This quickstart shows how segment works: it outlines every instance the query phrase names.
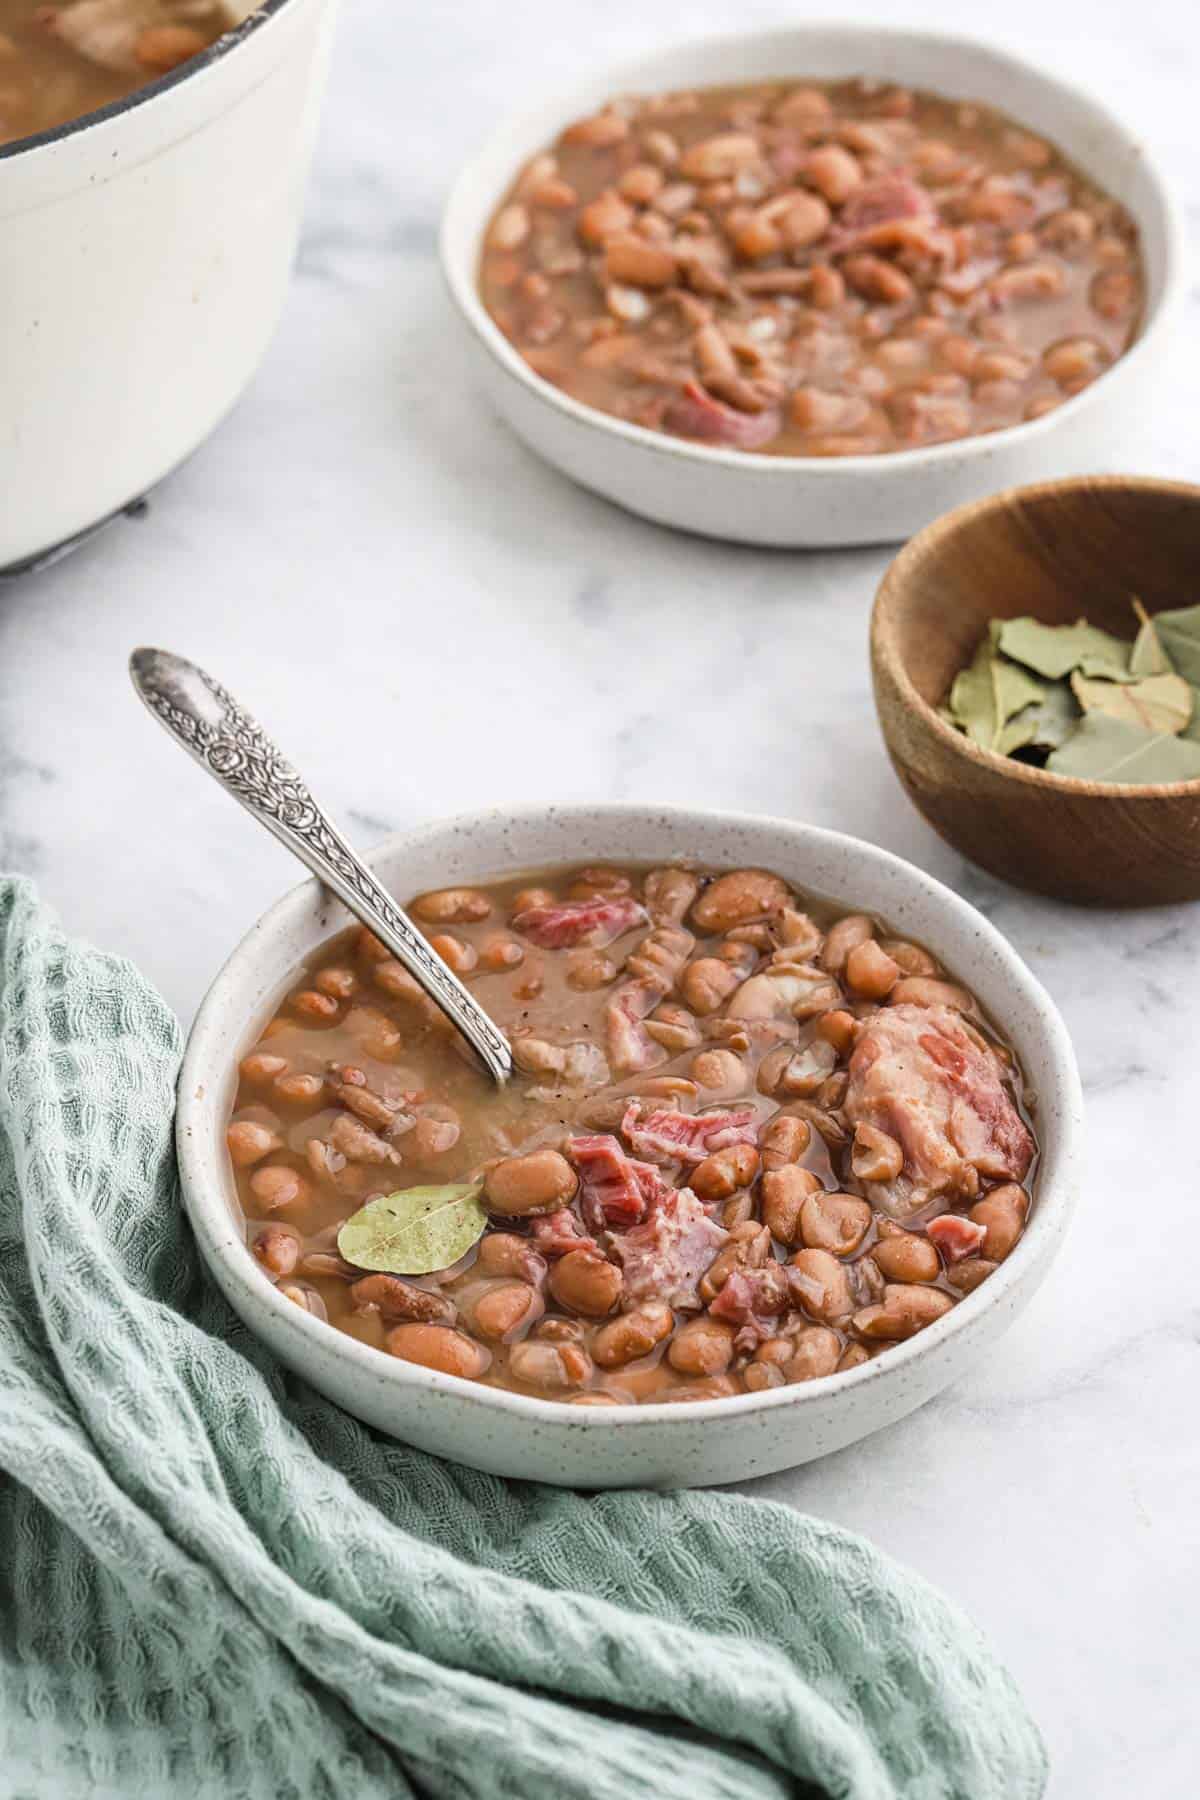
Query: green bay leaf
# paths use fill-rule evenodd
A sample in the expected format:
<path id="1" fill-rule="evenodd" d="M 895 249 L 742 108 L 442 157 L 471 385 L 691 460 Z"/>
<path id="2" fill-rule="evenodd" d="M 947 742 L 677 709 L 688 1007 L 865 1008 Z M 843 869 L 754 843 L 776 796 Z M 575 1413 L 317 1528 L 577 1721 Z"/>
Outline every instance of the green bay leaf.
<path id="1" fill-rule="evenodd" d="M 1029 616 L 1003 621 L 998 636 L 999 648 L 1008 656 L 1047 679 L 1060 679 L 1079 667 L 1085 656 L 1121 672 L 1128 670 L 1130 645 L 1082 619 L 1068 626 L 1049 626 Z"/>
<path id="2" fill-rule="evenodd" d="M 949 709 L 954 719 L 974 742 L 984 749 L 997 749 L 1007 721 L 1028 706 L 1038 703 L 1044 695 L 1044 685 L 1022 668 L 995 653 L 994 620 L 987 636 L 981 640 L 970 665 L 955 678 L 949 697 Z"/>
<path id="3" fill-rule="evenodd" d="M 1200 688 L 1200 605 L 1154 614 L 1153 622 L 1160 644 L 1175 671 L 1184 677 L 1193 687 Z"/>
<path id="4" fill-rule="evenodd" d="M 1160 784 L 1200 778 L 1200 743 L 1190 743 L 1175 736 L 1154 734 L 1102 712 L 1087 713 L 1065 744 L 1051 754 L 1046 763 L 1048 772 L 1086 780 L 1127 784 Z"/>
<path id="5" fill-rule="evenodd" d="M 1176 672 L 1164 648 L 1155 623 L 1139 599 L 1135 597 L 1132 602 L 1134 611 L 1139 621 L 1139 630 L 1130 657 L 1130 672 L 1138 677 Z"/>
<path id="6" fill-rule="evenodd" d="M 368 1202 L 342 1225 L 337 1238 L 339 1252 L 348 1261 L 363 1269 L 413 1275 L 432 1273 L 450 1267 L 471 1249 L 487 1226 L 487 1214 L 481 1203 L 482 1180 L 467 1183 L 421 1186 L 378 1197 Z"/>
<path id="7" fill-rule="evenodd" d="M 1024 708 L 1010 719 L 1002 729 L 997 746 L 1001 754 L 1010 755 L 1019 749 L 1030 748 L 1052 750 L 1062 745 L 1079 723 L 1080 712 L 1067 681 L 1057 681 L 1046 685 L 1039 701 Z"/>
<path id="8" fill-rule="evenodd" d="M 1171 673 L 1151 675 L 1131 683 L 1118 683 L 1102 680 L 1089 680 L 1078 671 L 1071 675 L 1071 687 L 1084 713 L 1099 712 L 1141 727 L 1152 733 L 1173 735 L 1183 731 L 1191 719 L 1193 710 L 1193 692 L 1181 676 Z"/>

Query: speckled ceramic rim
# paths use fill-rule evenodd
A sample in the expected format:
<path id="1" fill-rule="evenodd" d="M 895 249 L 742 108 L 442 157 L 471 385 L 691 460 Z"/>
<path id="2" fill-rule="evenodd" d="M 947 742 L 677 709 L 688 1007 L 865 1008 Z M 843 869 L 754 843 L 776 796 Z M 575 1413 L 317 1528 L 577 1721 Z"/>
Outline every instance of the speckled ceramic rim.
<path id="1" fill-rule="evenodd" d="M 1081 490 L 1133 492 L 1170 496 L 1200 508 L 1200 486 L 1148 477 L 1111 475 L 1068 478 L 1011 488 L 963 506 L 939 518 L 909 540 L 890 565 L 878 589 L 872 619 L 872 640 L 910 709 L 921 717 L 926 728 L 966 761 L 987 768 L 1033 790 L 1054 791 L 1135 802 L 1140 798 L 1200 798 L 1200 777 L 1172 783 L 1136 784 L 1095 781 L 1060 775 L 981 748 L 945 722 L 919 692 L 908 674 L 891 615 L 892 599 L 916 580 L 915 571 L 958 531 L 994 511 L 1002 511 L 1019 502 L 1032 502 Z"/>
<path id="2" fill-rule="evenodd" d="M 463 209 L 473 210 L 466 190 L 480 170 L 494 170 L 494 205 L 517 171 L 507 160 L 507 137 L 522 121 L 509 119 L 465 166 L 450 193 L 444 213 L 440 243 L 443 272 L 453 298 L 475 337 L 507 376 L 555 410 L 599 432 L 670 458 L 754 471 L 765 480 L 794 479 L 800 472 L 809 480 L 831 480 L 853 473 L 883 477 L 887 465 L 936 469 L 943 464 L 958 464 L 973 451 L 982 455 L 998 443 L 1031 442 L 1075 418 L 1103 392 L 1140 370 L 1149 344 L 1159 336 L 1182 297 L 1185 236 L 1181 212 L 1163 175 L 1128 126 L 1087 88 L 1065 82 L 987 40 L 963 34 L 901 30 L 889 26 L 804 21 L 790 27 L 688 41 L 660 54 L 664 62 L 672 55 L 681 59 L 726 47 L 731 51 L 759 38 L 794 37 L 798 45 L 830 35 L 862 42 L 861 71 L 867 75 L 880 66 L 880 45 L 903 43 L 987 56 L 1010 71 L 1014 90 L 1013 116 L 1019 116 L 1020 83 L 1032 81 L 1089 106 L 1099 128 L 1138 154 L 1156 189 L 1164 226 L 1163 290 L 1147 314 L 1135 343 L 1098 380 L 1045 416 L 995 432 L 923 448 L 874 455 L 827 458 L 759 455 L 690 442 L 631 424 L 575 400 L 535 374 L 490 318 L 477 291 L 477 266 L 486 218 L 480 218 L 469 259 L 454 251 L 452 223 Z M 638 90 L 649 56 L 615 66 L 605 79 L 607 93 L 617 95 Z M 594 78 L 575 94 L 563 95 L 561 125 L 597 103 Z M 544 103 L 527 114 L 531 120 L 545 111 Z M 792 73 L 801 79 L 806 71 L 798 66 Z"/>
<path id="3" fill-rule="evenodd" d="M 772 865 L 801 883 L 806 856 L 838 856 L 894 884 L 893 924 L 911 904 L 931 906 L 997 960 L 1027 1041 L 1038 1040 L 1055 1089 L 1040 1096 L 1042 1116 L 1055 1115 L 1057 1144 L 1044 1150 L 1029 1225 L 1015 1250 L 982 1286 L 921 1334 L 854 1370 L 800 1385 L 719 1400 L 595 1408 L 572 1407 L 485 1387 L 388 1357 L 302 1312 L 277 1291 L 250 1256 L 231 1207 L 232 1181 L 223 1151 L 224 1106 L 234 1068 L 271 1012 L 261 991 L 265 952 L 311 915 L 321 893 L 315 880 L 303 882 L 269 909 L 241 942 L 210 988 L 191 1031 L 180 1080 L 176 1131 L 185 1202 L 201 1247 L 245 1299 L 249 1320 L 269 1310 L 303 1357 L 307 1351 L 341 1361 L 363 1383 L 397 1390 L 447 1391 L 486 1410 L 577 1432 L 662 1429 L 675 1422 L 803 1407 L 871 1385 L 903 1391 L 903 1375 L 915 1359 L 928 1357 L 1005 1299 L 1040 1260 L 1049 1261 L 1061 1243 L 1077 1191 L 1083 1101 L 1074 1054 L 1063 1021 L 1048 996 L 1001 934 L 968 903 L 916 867 L 867 842 L 814 827 L 758 815 L 626 806 L 500 809 L 460 816 L 387 838 L 366 860 L 378 864 L 444 839 L 448 849 L 482 831 L 501 831 L 514 848 L 508 872 L 529 866 L 518 850 L 524 835 L 549 825 L 587 837 L 585 857 L 609 856 L 622 857 L 622 830 L 658 828 L 671 843 L 662 860 L 683 860 L 691 831 L 770 833 L 778 848 Z M 328 896 L 311 948 L 351 922 L 344 910 Z M 839 900 L 853 907 L 859 899 L 852 877 Z M 495 864 L 475 871 L 477 881 L 504 874 Z"/>

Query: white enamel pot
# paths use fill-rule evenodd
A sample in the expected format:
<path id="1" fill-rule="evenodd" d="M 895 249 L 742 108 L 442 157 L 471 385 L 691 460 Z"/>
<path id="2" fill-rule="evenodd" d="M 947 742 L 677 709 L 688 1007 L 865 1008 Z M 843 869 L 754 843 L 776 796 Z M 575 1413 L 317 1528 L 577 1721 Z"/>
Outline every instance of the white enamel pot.
<path id="1" fill-rule="evenodd" d="M 0 570 L 33 560 L 140 496 L 196 448 L 235 402 L 260 361 L 280 312 L 294 248 L 332 21 L 332 0 L 267 0 L 267 4 L 203 55 L 123 101 L 48 134 L 0 147 L 0 459 Z"/>
<path id="2" fill-rule="evenodd" d="M 1080 1167 L 1082 1100 L 1074 1054 L 1058 1011 L 1005 939 L 964 900 L 908 863 L 865 842 L 800 824 L 739 814 L 612 806 L 489 812 L 429 825 L 389 839 L 367 860 L 401 899 L 431 887 L 473 882 L 557 863 L 694 858 L 714 866 L 768 866 L 807 890 L 879 915 L 905 935 L 926 943 L 971 986 L 1012 1042 L 1038 1099 L 1039 1172 L 1030 1224 L 1008 1260 L 939 1322 L 856 1370 L 813 1382 L 721 1400 L 607 1408 L 578 1408 L 485 1387 L 392 1358 L 308 1315 L 279 1293 L 249 1253 L 224 1140 L 240 1058 L 256 1041 L 304 958 L 351 919 L 314 880 L 295 888 L 261 918 L 217 977 L 192 1030 L 180 1079 L 177 1138 L 185 1202 L 204 1258 L 232 1306 L 281 1361 L 347 1410 L 390 1434 L 441 1456 L 501 1474 L 581 1487 L 682 1486 L 739 1481 L 824 1456 L 902 1417 L 970 1370 L 1029 1302 L 1061 1244 L 1076 1195 Z"/>

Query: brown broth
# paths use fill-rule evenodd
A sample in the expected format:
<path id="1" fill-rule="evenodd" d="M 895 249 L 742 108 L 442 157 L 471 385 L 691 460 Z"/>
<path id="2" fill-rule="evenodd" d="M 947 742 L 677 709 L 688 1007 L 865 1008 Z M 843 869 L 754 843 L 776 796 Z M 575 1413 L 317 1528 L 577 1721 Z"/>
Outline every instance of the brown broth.
<path id="1" fill-rule="evenodd" d="M 233 22 L 220 0 L 76 0 L 60 7 L 37 0 L 0 0 L 0 142 L 9 142 L 51 130 L 129 95 L 212 44 Z"/>
<path id="2" fill-rule="evenodd" d="M 809 935 L 784 959 L 813 954 L 843 913 L 829 903 L 789 892 L 804 914 L 779 909 L 747 929 L 758 945 L 692 924 L 693 945 L 650 1020 L 680 1003 L 701 957 L 739 956 L 737 993 L 713 1012 L 690 1015 L 697 1043 L 677 1052 L 655 1043 L 655 1066 L 622 1074 L 597 1067 L 590 1086 L 569 1086 L 562 1075 L 522 1071 L 501 1091 L 475 1067 L 459 1041 L 365 932 L 344 932 L 309 960 L 243 1066 L 231 1126 L 266 1126 L 273 1146 L 235 1169 L 248 1241 L 262 1260 L 272 1233 L 295 1263 L 276 1276 L 286 1292 L 339 1329 L 383 1351 L 396 1319 L 356 1300 L 354 1270 L 306 1259 L 336 1256 L 337 1229 L 366 1199 L 410 1186 L 475 1179 L 494 1163 L 586 1133 L 617 1133 L 630 1100 L 691 1111 L 753 1106 L 756 1137 L 779 1114 L 818 1104 L 839 1120 L 838 1096 L 824 1088 L 802 1101 L 793 1092 L 761 1092 L 765 1060 L 793 1037 L 798 1051 L 819 1041 L 824 1015 L 850 1005 L 865 1024 L 879 1009 L 842 988 L 835 1004 L 799 1023 L 740 1021 L 727 1011 L 747 1003 L 741 983 L 777 967 L 780 937 Z M 468 889 L 489 916 L 439 925 L 416 916 L 427 936 L 454 938 L 459 960 L 480 959 L 463 977 L 489 1014 L 511 1036 L 520 1064 L 541 1058 L 533 1043 L 594 1060 L 612 1056 L 605 1009 L 632 977 L 626 963 L 643 949 L 651 921 L 637 923 L 604 949 L 540 949 L 510 927 L 517 895 L 545 888 L 561 903 L 611 883 L 628 883 L 629 898 L 643 896 L 649 870 L 624 865 L 618 870 L 553 869 Z M 713 1383 L 673 1368 L 667 1357 L 673 1337 L 622 1368 L 596 1368 L 566 1393 L 521 1380 L 509 1366 L 514 1348 L 559 1318 L 589 1353 L 608 1320 L 577 1316 L 548 1296 L 542 1284 L 541 1306 L 503 1341 L 489 1340 L 483 1382 L 555 1398 L 642 1400 L 742 1391 L 755 1384 L 756 1345 L 745 1342 Z M 336 1086 L 348 1066 L 403 1116 L 397 1131 L 380 1130 L 375 1141 L 396 1159 L 384 1165 L 350 1160 L 318 1174 L 309 1145 L 336 1137 L 348 1115 Z M 406 1284 L 451 1301 L 469 1338 L 476 1301 L 505 1282 L 478 1269 L 478 1246 L 456 1268 Z M 869 1191 L 851 1170 L 849 1146 L 833 1146 L 815 1129 L 798 1162 L 824 1190 L 860 1197 Z M 1019 1070 L 998 1033 L 971 1002 L 970 1015 L 980 1045 L 1000 1059 L 1005 1087 L 1022 1119 L 1030 1118 Z M 854 1316 L 870 1303 L 866 1260 L 895 1225 L 881 1208 L 872 1207 L 869 1229 L 844 1264 L 862 1265 Z M 733 1049 L 738 1064 L 734 1092 L 695 1085 L 696 1057 L 711 1049 Z M 920 1236 L 930 1218 L 950 1212 L 967 1218 L 970 1201 L 999 1184 L 990 1178 L 971 1196 L 941 1197 L 904 1220 Z M 860 1335 L 848 1316 L 833 1323 L 840 1367 L 887 1346 Z M 769 1336 L 797 1340 L 823 1321 L 791 1300 Z M 274 1207 L 260 1190 L 278 1169 L 302 1177 L 299 1199 Z M 570 1206 L 578 1230 L 595 1236 L 610 1261 L 620 1261 L 619 1230 L 597 1232 L 576 1195 Z M 493 1229 L 516 1238 L 539 1231 L 535 1218 L 493 1218 Z M 764 1183 L 757 1178 L 738 1200 L 753 1223 L 762 1219 Z M 426 1121 L 459 1126 L 452 1145 L 421 1144 Z M 929 1285 L 957 1304 L 954 1268 L 940 1267 Z M 701 1183 L 699 1170 L 663 1165 L 667 1186 Z M 487 968 L 499 944 L 521 947 L 518 967 Z M 771 1258 L 782 1264 L 808 1241 L 771 1242 Z M 909 944 L 905 955 L 945 976 L 928 953 Z M 730 1202 L 707 1202 L 711 1220 L 728 1222 Z M 282 1061 L 284 1069 L 264 1068 L 252 1059 L 263 1054 Z M 296 1077 L 308 1077 L 317 1093 L 294 1093 Z M 702 1309 L 676 1308 L 675 1328 Z M 825 1079 L 835 1079 L 847 1062 L 839 1055 Z M 873 935 L 887 943 L 892 937 L 876 922 Z M 602 985 L 580 987 L 585 970 Z M 701 897 L 714 878 L 703 872 Z"/>
<path id="3" fill-rule="evenodd" d="M 761 84 L 621 100 L 570 127 L 519 173 L 492 219 L 480 262 L 480 292 L 493 319 L 534 370 L 576 400 L 630 422 L 700 442 L 775 455 L 870 455 L 985 433 L 1040 416 L 1086 386 L 1128 348 L 1138 329 L 1144 281 L 1132 218 L 1053 147 L 996 110 L 922 91 L 845 81 Z M 696 154 L 710 158 L 711 179 L 689 173 Z"/>

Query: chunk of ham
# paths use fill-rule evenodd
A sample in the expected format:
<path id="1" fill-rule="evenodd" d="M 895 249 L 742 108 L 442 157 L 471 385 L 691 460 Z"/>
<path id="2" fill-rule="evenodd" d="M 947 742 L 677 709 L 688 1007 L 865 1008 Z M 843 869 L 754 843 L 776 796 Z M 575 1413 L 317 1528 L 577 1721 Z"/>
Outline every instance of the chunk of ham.
<path id="1" fill-rule="evenodd" d="M 716 1224 L 690 1189 L 669 1190 L 656 1203 L 645 1220 L 614 1240 L 614 1250 L 624 1269 L 626 1299 L 635 1302 L 653 1297 L 681 1310 L 700 1310 L 698 1283 L 730 1236 L 728 1232 Z"/>
<path id="2" fill-rule="evenodd" d="M 639 1155 L 659 1160 L 697 1164 L 716 1151 L 736 1144 L 757 1142 L 759 1118 L 754 1107 L 743 1107 L 693 1114 L 664 1109 L 646 1111 L 642 1100 L 632 1100 L 620 1124 L 622 1134 Z"/>
<path id="3" fill-rule="evenodd" d="M 545 1257 L 557 1257 L 578 1250 L 596 1251 L 598 1246 L 594 1238 L 580 1230 L 579 1222 L 570 1207 L 535 1217 L 530 1221 L 530 1237 L 537 1250 Z"/>
<path id="4" fill-rule="evenodd" d="M 512 928 L 540 948 L 553 949 L 581 947 L 602 948 L 636 926 L 646 922 L 648 915 L 641 903 L 631 898 L 625 897 L 610 900 L 590 899 L 526 908 L 513 917 Z"/>
<path id="5" fill-rule="evenodd" d="M 739 1327 L 734 1345 L 740 1350 L 750 1349 L 775 1334 L 778 1317 L 790 1303 L 790 1292 L 787 1277 L 780 1263 L 770 1262 L 759 1268 L 735 1268 L 707 1309 L 712 1316 Z"/>
<path id="6" fill-rule="evenodd" d="M 936 210 L 931 194 L 921 184 L 902 172 L 891 171 L 865 183 L 852 193 L 841 209 L 838 221 L 842 231 L 859 233 L 901 220 L 935 216 Z"/>
<path id="7" fill-rule="evenodd" d="M 945 1214 L 932 1219 L 926 1226 L 926 1233 L 939 1251 L 947 1264 L 951 1265 L 977 1254 L 986 1234 L 986 1228 L 958 1214 Z"/>
<path id="8" fill-rule="evenodd" d="M 1006 1087 L 1000 1063 L 986 1043 L 966 1029 L 959 1015 L 948 1007 L 901 1004 L 882 1009 L 864 1023 L 851 1058 L 844 1114 L 851 1126 L 870 1125 L 898 1141 L 905 1156 L 901 1173 L 892 1181 L 864 1184 L 869 1199 L 896 1219 L 910 1218 L 938 1199 L 971 1198 L 979 1191 L 979 1178 L 1021 1181 L 1031 1162 L 1035 1146 Z"/>
<path id="9" fill-rule="evenodd" d="M 618 1078 L 645 1071 L 668 1059 L 669 1052 L 651 1038 L 642 1022 L 659 1003 L 666 991 L 660 979 L 640 977 L 622 984 L 614 993 L 604 1011 L 608 1060 L 614 1076 Z"/>
<path id="10" fill-rule="evenodd" d="M 666 431 L 698 441 L 749 451 L 761 449 L 779 434 L 783 417 L 777 407 L 767 407 L 755 413 L 743 412 L 717 401 L 695 380 L 686 383 L 679 394 L 673 398 L 664 411 L 661 424 Z"/>
<path id="11" fill-rule="evenodd" d="M 641 1221 L 653 1203 L 669 1191 L 656 1168 L 628 1157 L 621 1143 L 608 1133 L 573 1137 L 568 1146 L 568 1154 L 580 1177 L 580 1208 L 587 1225 L 595 1232 L 607 1228 L 621 1229 Z"/>

